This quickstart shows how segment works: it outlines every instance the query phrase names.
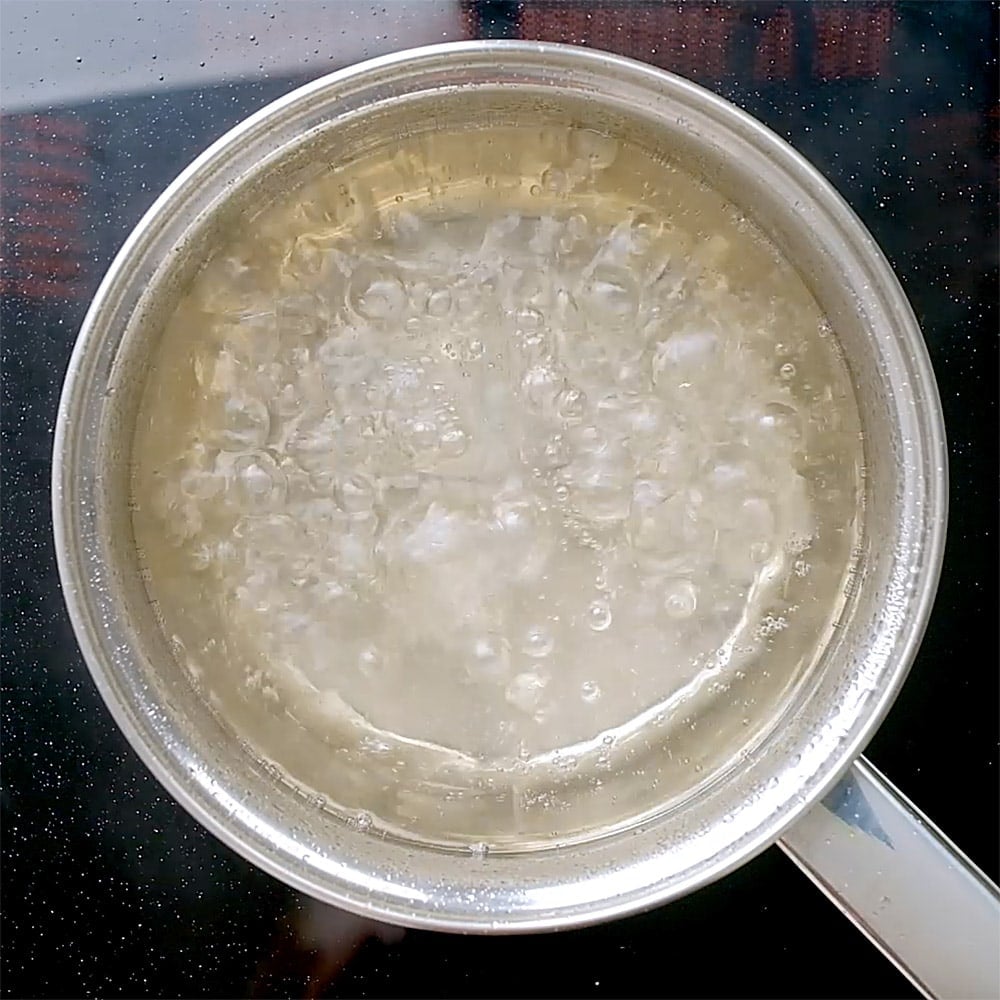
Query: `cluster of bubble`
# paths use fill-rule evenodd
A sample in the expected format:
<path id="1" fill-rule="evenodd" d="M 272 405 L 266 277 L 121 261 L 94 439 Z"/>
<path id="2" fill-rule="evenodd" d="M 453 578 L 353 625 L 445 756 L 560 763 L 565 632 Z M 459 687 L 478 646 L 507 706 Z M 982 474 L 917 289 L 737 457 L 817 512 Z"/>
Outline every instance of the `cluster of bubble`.
<path id="1" fill-rule="evenodd" d="M 280 295 L 242 258 L 219 259 L 195 291 L 207 334 L 192 361 L 199 391 L 184 449 L 166 476 L 159 502 L 167 526 L 196 569 L 212 574 L 230 627 L 253 635 L 270 670 L 298 670 L 317 691 L 332 689 L 377 727 L 487 755 L 564 744 L 609 728 L 679 684 L 738 632 L 760 626 L 769 590 L 792 570 L 790 553 L 811 532 L 808 497 L 798 467 L 806 417 L 789 386 L 793 365 L 776 357 L 764 305 L 730 291 L 722 270 L 708 265 L 727 250 L 712 241 L 704 253 L 662 219 L 636 210 L 610 222 L 582 211 L 443 216 L 399 207 L 370 242 L 345 233 L 298 233 L 286 246 Z"/>

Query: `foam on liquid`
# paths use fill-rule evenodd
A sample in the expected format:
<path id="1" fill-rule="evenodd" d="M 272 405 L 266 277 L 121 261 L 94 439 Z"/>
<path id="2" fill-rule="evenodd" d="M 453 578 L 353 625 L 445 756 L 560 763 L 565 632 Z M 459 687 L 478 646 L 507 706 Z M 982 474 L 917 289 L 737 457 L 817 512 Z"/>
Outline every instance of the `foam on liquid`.
<path id="1" fill-rule="evenodd" d="M 135 529 L 167 632 L 178 654 L 223 715 L 238 720 L 248 707 L 272 720 L 267 756 L 284 728 L 313 734 L 333 754 L 338 742 L 401 759 L 452 760 L 485 775 L 513 760 L 539 768 L 571 752 L 579 761 L 664 716 L 731 672 L 760 670 L 777 633 L 816 629 L 817 616 L 798 609 L 828 605 L 845 572 L 855 516 L 860 445 L 854 399 L 822 316 L 796 273 L 754 227 L 716 194 L 678 169 L 591 131 L 498 129 L 414 139 L 313 179 L 266 209 L 202 268 L 168 326 L 140 413 L 135 452 Z"/>

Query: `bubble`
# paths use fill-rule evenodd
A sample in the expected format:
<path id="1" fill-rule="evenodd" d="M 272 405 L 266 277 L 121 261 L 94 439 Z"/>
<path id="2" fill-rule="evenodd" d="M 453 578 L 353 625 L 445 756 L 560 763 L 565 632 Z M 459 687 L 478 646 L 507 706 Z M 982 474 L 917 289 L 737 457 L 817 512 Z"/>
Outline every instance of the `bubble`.
<path id="1" fill-rule="evenodd" d="M 571 151 L 578 157 L 583 158 L 593 169 L 604 169 L 610 166 L 618 156 L 619 144 L 615 138 L 590 129 L 578 128 L 571 131 L 569 142 Z"/>
<path id="2" fill-rule="evenodd" d="M 232 542 L 228 540 L 220 541 L 215 547 L 214 557 L 217 562 L 221 564 L 231 564 L 235 562 L 237 558 L 237 552 L 236 548 Z"/>
<path id="3" fill-rule="evenodd" d="M 206 543 L 195 546 L 191 553 L 191 562 L 192 568 L 199 572 L 206 570 L 213 563 L 215 556 L 215 552 L 214 547 Z"/>
<path id="4" fill-rule="evenodd" d="M 369 643 L 364 646 L 359 653 L 358 658 L 359 669 L 366 674 L 370 674 L 378 672 L 383 665 L 383 657 L 381 652 L 375 644 Z"/>
<path id="5" fill-rule="evenodd" d="M 575 455 L 562 474 L 573 490 L 576 507 L 582 515 L 593 521 L 604 523 L 623 520 L 628 516 L 632 500 L 633 463 L 627 448 L 619 441 L 608 441 L 598 428 L 580 428 L 581 433 L 572 437 Z"/>
<path id="6" fill-rule="evenodd" d="M 366 832 L 372 828 L 374 820 L 371 814 L 365 811 L 360 811 L 353 817 L 353 824 L 359 831 Z"/>
<path id="7" fill-rule="evenodd" d="M 375 501 L 375 488 L 371 481 L 361 474 L 354 474 L 343 478 L 336 486 L 336 499 L 342 509 L 346 512 L 353 514 L 368 513 L 372 508 Z"/>
<path id="8" fill-rule="evenodd" d="M 584 414 L 586 406 L 586 397 L 583 391 L 564 383 L 563 388 L 559 391 L 555 399 L 556 411 L 563 420 L 576 420 L 581 418 Z"/>
<path id="9" fill-rule="evenodd" d="M 536 407 L 545 407 L 553 401 L 558 391 L 558 380 L 556 374 L 550 367 L 542 365 L 533 365 L 524 375 L 522 379 L 522 391 L 526 399 Z"/>
<path id="10" fill-rule="evenodd" d="M 529 189 L 529 193 L 533 196 L 539 196 L 542 192 L 542 187 L 537 184 L 532 184 Z"/>
<path id="11" fill-rule="evenodd" d="M 597 316 L 618 321 L 624 321 L 634 318 L 639 309 L 639 289 L 634 279 L 628 272 L 615 268 L 597 268 L 583 288 L 583 294 L 590 308 L 594 310 Z"/>
<path id="12" fill-rule="evenodd" d="M 477 360 L 481 358 L 485 351 L 485 346 L 481 340 L 474 338 L 466 342 L 462 353 L 466 360 Z"/>
<path id="13" fill-rule="evenodd" d="M 452 310 L 452 297 L 450 292 L 446 289 L 442 289 L 434 292 L 429 297 L 427 303 L 427 312 L 432 316 L 438 318 L 443 318 Z"/>
<path id="14" fill-rule="evenodd" d="M 777 402 L 767 403 L 757 421 L 759 427 L 764 431 L 780 433 L 792 439 L 798 440 L 801 436 L 801 424 L 798 413 L 793 407 Z"/>
<path id="15" fill-rule="evenodd" d="M 417 243 L 422 238 L 425 226 L 417 214 L 403 210 L 397 213 L 391 223 L 391 230 L 392 234 L 401 246 L 411 246 Z"/>
<path id="16" fill-rule="evenodd" d="M 779 373 L 783 379 L 788 380 L 792 378 L 796 373 L 796 368 L 794 364 L 790 362 L 787 362 L 780 366 Z"/>
<path id="17" fill-rule="evenodd" d="M 534 527 L 535 519 L 535 512 L 533 506 L 528 500 L 503 500 L 494 505 L 493 514 L 499 526 L 505 531 L 511 534 L 525 535 Z"/>
<path id="18" fill-rule="evenodd" d="M 336 423 L 331 415 L 314 421 L 304 421 L 296 425 L 289 435 L 286 446 L 288 452 L 302 468 L 311 473 L 316 474 L 331 470 L 337 433 Z"/>
<path id="19" fill-rule="evenodd" d="M 505 689 L 505 697 L 508 702 L 525 713 L 532 713 L 538 708 L 549 680 L 540 673 L 531 671 L 517 674 L 510 682 Z"/>
<path id="20" fill-rule="evenodd" d="M 684 579 L 675 579 L 667 583 L 664 592 L 664 608 L 668 616 L 675 619 L 685 619 L 690 617 L 694 612 L 697 606 L 697 589 L 691 581 Z"/>
<path id="21" fill-rule="evenodd" d="M 776 524 L 776 519 L 774 511 L 770 503 L 762 497 L 752 496 L 741 502 L 739 515 L 741 526 L 748 534 L 755 535 L 759 538 L 768 538 L 774 535 Z"/>
<path id="22" fill-rule="evenodd" d="M 222 405 L 221 421 L 215 434 L 211 436 L 215 444 L 224 450 L 237 451 L 251 450 L 263 446 L 266 441 L 270 426 L 270 416 L 264 403 L 257 399 L 242 395 L 235 395 L 227 398 Z"/>
<path id="23" fill-rule="evenodd" d="M 567 233 L 576 239 L 580 239 L 587 235 L 588 229 L 588 221 L 585 214 L 578 212 L 571 215 L 567 218 L 565 226 Z"/>
<path id="24" fill-rule="evenodd" d="M 189 469 L 182 474 L 179 481 L 180 490 L 186 496 L 196 500 L 205 500 L 219 494 L 224 486 L 224 480 L 214 472 L 200 469 Z"/>
<path id="25" fill-rule="evenodd" d="M 595 424 L 588 424 L 569 429 L 567 433 L 573 445 L 578 451 L 589 454 L 596 454 L 604 451 L 608 445 L 607 437 L 600 427 Z"/>
<path id="26" fill-rule="evenodd" d="M 495 633 L 488 633 L 476 638 L 473 643 L 472 656 L 472 667 L 474 676 L 494 681 L 502 680 L 506 675 L 510 666 L 509 644 L 505 638 Z"/>
<path id="27" fill-rule="evenodd" d="M 390 753 L 392 749 L 391 745 L 384 740 L 371 735 L 365 735 L 360 741 L 360 746 L 362 750 L 371 755 L 377 757 L 382 757 Z"/>
<path id="28" fill-rule="evenodd" d="M 400 430 L 400 445 L 406 453 L 413 456 L 436 449 L 439 445 L 439 431 L 437 425 L 432 419 L 420 417 L 408 419 L 403 423 Z"/>
<path id="29" fill-rule="evenodd" d="M 522 461 L 529 467 L 537 470 L 541 473 L 551 472 L 564 466 L 569 460 L 568 448 L 564 438 L 561 434 L 556 434 L 543 440 L 529 440 L 522 443 L 520 454 Z"/>
<path id="30" fill-rule="evenodd" d="M 553 494 L 558 501 L 563 502 L 567 500 L 570 494 L 569 486 L 565 483 L 560 482 L 553 488 Z"/>
<path id="31" fill-rule="evenodd" d="M 742 452 L 738 453 L 736 449 L 724 449 L 720 455 L 708 463 L 707 470 L 710 482 L 714 487 L 724 489 L 741 487 L 750 477 L 750 467 L 742 456 Z"/>
<path id="32" fill-rule="evenodd" d="M 589 628 L 594 631 L 604 631 L 609 627 L 612 621 L 612 612 L 608 603 L 604 600 L 594 600 L 589 606 L 586 613 L 586 622 Z"/>
<path id="33" fill-rule="evenodd" d="M 393 277 L 379 277 L 364 285 L 363 289 L 353 302 L 355 309 L 367 319 L 386 320 L 397 315 L 406 305 L 406 293 L 400 281 Z"/>
<path id="34" fill-rule="evenodd" d="M 257 509 L 276 507 L 284 501 L 286 484 L 284 475 L 270 455 L 258 452 L 250 455 L 239 456 L 234 466 L 234 484 L 238 492 L 236 502 Z"/>
<path id="35" fill-rule="evenodd" d="M 540 179 L 543 188 L 548 192 L 559 195 L 565 193 L 569 188 L 569 180 L 565 172 L 554 167 L 550 167 L 543 172 Z"/>
<path id="36" fill-rule="evenodd" d="M 654 350 L 653 369 L 654 377 L 670 368 L 688 365 L 705 365 L 718 346 L 718 339 L 713 333 L 706 331 L 690 331 L 676 333 L 657 344 Z"/>
<path id="37" fill-rule="evenodd" d="M 469 537 L 470 520 L 467 514 L 450 509 L 435 499 L 422 514 L 399 519 L 395 524 L 400 536 L 397 556 L 418 563 L 433 563 L 454 558 L 462 549 Z M 422 508 L 423 504 L 419 504 L 417 509 Z"/>
<path id="38" fill-rule="evenodd" d="M 582 683 L 580 688 L 582 700 L 587 703 L 593 703 L 600 699 L 602 693 L 599 685 L 593 681 L 587 680 Z"/>
<path id="39" fill-rule="evenodd" d="M 549 630 L 541 625 L 535 625 L 527 628 L 521 648 L 523 653 L 532 658 L 546 658 L 552 651 L 555 644 L 554 638 Z"/>
<path id="40" fill-rule="evenodd" d="M 605 418 L 610 425 L 631 438 L 637 438 L 645 436 L 658 436 L 665 420 L 665 407 L 663 401 L 648 394 L 631 392 L 616 392 L 605 395 L 598 403 L 599 415 Z"/>
<path id="41" fill-rule="evenodd" d="M 325 307 L 318 297 L 312 294 L 298 294 L 279 298 L 275 304 L 275 313 L 279 335 L 286 337 L 311 336 L 320 331 L 322 325 L 321 320 L 328 319 Z"/>
<path id="42" fill-rule="evenodd" d="M 445 458 L 457 458 L 464 454 L 468 447 L 468 437 L 463 429 L 453 425 L 442 432 L 440 438 L 440 451 Z"/>
<path id="43" fill-rule="evenodd" d="M 541 329 L 544 323 L 544 316 L 540 311 L 531 307 L 522 307 L 517 309 L 514 315 L 516 325 L 519 330 L 523 332 L 535 331 Z"/>
<path id="44" fill-rule="evenodd" d="M 519 343 L 519 347 L 527 367 L 538 366 L 544 367 L 552 361 L 549 339 L 543 331 L 534 331 L 523 334 Z"/>
<path id="45" fill-rule="evenodd" d="M 652 247 L 654 240 L 661 230 L 662 226 L 650 212 L 640 211 L 633 215 L 630 232 L 630 253 L 640 255 L 647 253 Z"/>

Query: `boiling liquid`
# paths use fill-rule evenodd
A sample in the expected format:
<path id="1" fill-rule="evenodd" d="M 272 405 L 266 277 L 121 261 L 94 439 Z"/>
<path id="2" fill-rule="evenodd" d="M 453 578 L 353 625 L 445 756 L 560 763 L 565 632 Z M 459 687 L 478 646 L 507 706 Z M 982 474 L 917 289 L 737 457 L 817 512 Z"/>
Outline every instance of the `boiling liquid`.
<path id="1" fill-rule="evenodd" d="M 658 725 L 666 747 L 679 717 L 693 730 L 697 707 L 732 698 L 726 678 L 795 669 L 774 660 L 778 638 L 791 650 L 817 644 L 847 570 L 858 503 L 861 445 L 854 396 L 823 317 L 793 267 L 722 197 L 676 167 L 587 129 L 495 129 L 411 139 L 305 182 L 234 233 L 200 272 L 169 323 L 145 393 L 135 444 L 135 534 L 148 563 L 149 586 L 177 655 L 238 734 L 294 781 L 402 824 L 418 823 L 420 809 L 401 807 L 388 777 L 367 793 L 323 779 L 315 749 L 368 769 L 380 757 L 395 784 L 430 782 L 453 788 L 560 766 L 607 766 L 610 749 Z"/>

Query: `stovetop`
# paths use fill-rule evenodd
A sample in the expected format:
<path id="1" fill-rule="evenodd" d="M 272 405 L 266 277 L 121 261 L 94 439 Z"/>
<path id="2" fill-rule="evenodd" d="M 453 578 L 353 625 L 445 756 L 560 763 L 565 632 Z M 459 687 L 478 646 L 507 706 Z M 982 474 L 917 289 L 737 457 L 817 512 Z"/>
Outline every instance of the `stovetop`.
<path id="1" fill-rule="evenodd" d="M 6 1 L 2 10 L 3 427 L 2 556 L 2 994 L 9 997 L 450 996 L 912 996 L 913 989 L 778 851 L 767 852 L 720 882 L 653 912 L 582 931 L 498 939 L 461 937 L 380 926 L 311 901 L 248 865 L 198 826 L 146 772 L 104 709 L 75 645 L 57 582 L 49 512 L 50 449 L 60 382 L 88 299 L 119 244 L 160 190 L 195 154 L 239 120 L 305 80 L 379 52 L 460 37 L 518 37 L 575 42 L 613 50 L 691 76 L 759 117 L 817 164 L 863 218 L 895 267 L 924 331 L 939 382 L 950 442 L 951 514 L 944 570 L 931 624 L 905 689 L 868 749 L 869 757 L 995 879 L 998 841 L 997 496 L 997 5 L 983 2 L 503 3 L 222 3 Z"/>

